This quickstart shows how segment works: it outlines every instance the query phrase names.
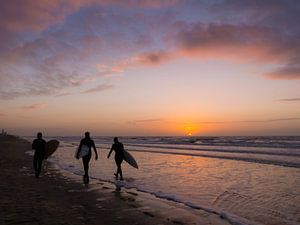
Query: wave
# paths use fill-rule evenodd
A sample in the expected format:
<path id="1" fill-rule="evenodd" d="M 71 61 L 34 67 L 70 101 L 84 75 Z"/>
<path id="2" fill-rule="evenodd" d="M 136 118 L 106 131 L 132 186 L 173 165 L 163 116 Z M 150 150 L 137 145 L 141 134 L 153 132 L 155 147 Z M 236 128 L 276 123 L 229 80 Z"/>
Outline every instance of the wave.
<path id="1" fill-rule="evenodd" d="M 232 153 L 251 154 L 257 154 L 270 155 L 287 156 L 291 156 L 300 157 L 300 151 L 295 151 L 295 149 L 293 149 L 293 151 L 285 149 L 275 150 L 272 148 L 263 148 L 265 149 L 252 148 L 252 150 L 246 150 L 250 148 L 248 146 L 247 149 L 243 148 L 232 149 L 235 147 L 225 148 L 220 148 L 222 147 L 215 148 L 211 148 L 211 146 L 206 146 L 206 148 L 200 148 L 197 146 L 192 146 L 164 145 L 159 145 L 151 144 L 153 145 L 132 144 L 127 144 L 127 146 L 140 147 L 150 148 L 171 149 L 188 150 L 195 151 L 216 152 Z"/>
<path id="2" fill-rule="evenodd" d="M 246 157 L 231 156 L 219 155 L 199 154 L 184 152 L 186 153 L 178 152 L 168 152 L 152 150 L 142 150 L 132 149 L 129 151 L 144 152 L 162 154 L 168 154 L 179 155 L 188 156 L 205 157 L 223 159 L 232 160 L 236 160 L 249 162 L 256 163 L 265 164 L 269 164 L 278 166 L 291 167 L 296 168 L 300 168 L 300 163 L 296 162 L 277 161 L 275 160 L 262 159 Z"/>

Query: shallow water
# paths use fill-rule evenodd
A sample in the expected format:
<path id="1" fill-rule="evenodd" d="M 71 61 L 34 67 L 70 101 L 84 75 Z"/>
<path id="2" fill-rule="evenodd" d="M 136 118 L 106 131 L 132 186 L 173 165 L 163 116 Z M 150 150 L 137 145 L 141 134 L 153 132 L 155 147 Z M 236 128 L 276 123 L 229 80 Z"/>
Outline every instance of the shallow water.
<path id="1" fill-rule="evenodd" d="M 256 137 L 252 138 L 248 137 L 193 138 L 192 139 L 176 137 L 146 137 L 130 138 L 120 138 L 126 147 L 137 160 L 140 168 L 136 170 L 123 162 L 123 170 L 125 181 L 121 184 L 127 187 L 150 193 L 158 197 L 185 204 L 192 210 L 203 209 L 219 214 L 226 218 L 232 223 L 247 223 L 273 225 L 278 224 L 300 224 L 300 137 L 279 137 L 273 138 Z M 115 168 L 113 157 L 109 159 L 106 158 L 112 139 L 108 137 L 94 138 L 101 158 L 97 161 L 92 160 L 90 166 L 90 175 L 95 178 L 106 181 L 115 182 L 114 176 Z M 74 153 L 79 142 L 80 137 L 55 137 L 61 141 L 60 147 L 50 160 L 64 169 L 80 175 L 83 173 L 81 161 L 74 159 Z"/>

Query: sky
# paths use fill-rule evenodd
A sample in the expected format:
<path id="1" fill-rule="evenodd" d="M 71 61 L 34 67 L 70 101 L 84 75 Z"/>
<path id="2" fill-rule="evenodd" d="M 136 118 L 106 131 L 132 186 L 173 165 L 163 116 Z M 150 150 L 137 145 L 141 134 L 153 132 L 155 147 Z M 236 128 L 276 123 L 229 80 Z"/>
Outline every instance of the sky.
<path id="1" fill-rule="evenodd" d="M 194 136 L 233 135 L 300 135 L 300 1 L 296 0 L 142 0 L 48 0 L 41 1 L 28 0 L 2 0 L 0 8 L 0 127 L 11 133 L 21 135 L 35 135 L 39 130 L 46 135 L 80 135 L 89 130 L 93 135 L 122 136 L 190 135 Z"/>

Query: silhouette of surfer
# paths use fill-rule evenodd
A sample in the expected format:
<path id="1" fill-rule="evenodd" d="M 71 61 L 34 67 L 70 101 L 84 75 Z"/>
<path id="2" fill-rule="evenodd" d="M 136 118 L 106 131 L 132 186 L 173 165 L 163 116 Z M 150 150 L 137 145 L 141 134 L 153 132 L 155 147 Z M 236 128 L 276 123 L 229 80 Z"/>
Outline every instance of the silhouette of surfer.
<path id="1" fill-rule="evenodd" d="M 84 174 L 83 179 L 85 184 L 89 183 L 89 176 L 88 172 L 89 168 L 89 164 L 91 157 L 92 153 L 91 150 L 92 147 L 95 153 L 95 160 L 99 159 L 98 158 L 98 154 L 95 145 L 94 141 L 90 138 L 90 132 L 85 132 L 85 138 L 82 139 L 79 146 L 79 151 L 77 151 L 76 158 L 79 159 L 79 153 L 82 146 L 84 145 L 88 147 L 88 154 L 82 157 L 82 159 L 84 170 Z"/>
<path id="2" fill-rule="evenodd" d="M 115 175 L 117 179 L 119 174 L 120 174 L 120 179 L 123 180 L 123 178 L 121 166 L 122 162 L 124 158 L 124 147 L 122 143 L 118 141 L 118 139 L 116 136 L 114 139 L 114 144 L 113 144 L 109 153 L 107 157 L 108 159 L 113 151 L 115 151 L 115 162 L 117 166 L 117 172 L 113 175 Z"/>
<path id="3" fill-rule="evenodd" d="M 32 149 L 34 149 L 35 150 L 33 160 L 33 165 L 35 172 L 35 177 L 38 178 L 40 174 L 43 160 L 44 160 L 46 147 L 46 142 L 43 138 L 42 140 L 42 134 L 43 133 L 39 132 L 37 134 L 37 139 L 34 140 L 32 144 Z"/>

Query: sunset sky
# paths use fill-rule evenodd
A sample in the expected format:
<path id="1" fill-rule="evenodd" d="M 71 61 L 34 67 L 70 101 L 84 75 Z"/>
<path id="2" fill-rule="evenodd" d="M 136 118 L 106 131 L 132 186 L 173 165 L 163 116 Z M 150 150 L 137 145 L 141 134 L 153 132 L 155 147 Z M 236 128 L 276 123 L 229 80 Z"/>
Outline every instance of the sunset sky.
<path id="1" fill-rule="evenodd" d="M 270 0 L 266 1 L 256 0 L 140 0 L 47 0 L 43 1 L 29 0 L 2 0 L 0 9 L 0 127 L 11 133 L 22 135 L 33 135 L 40 130 L 46 135 L 78 135 L 89 129 L 93 135 L 218 135 L 300 135 L 300 0 Z"/>

